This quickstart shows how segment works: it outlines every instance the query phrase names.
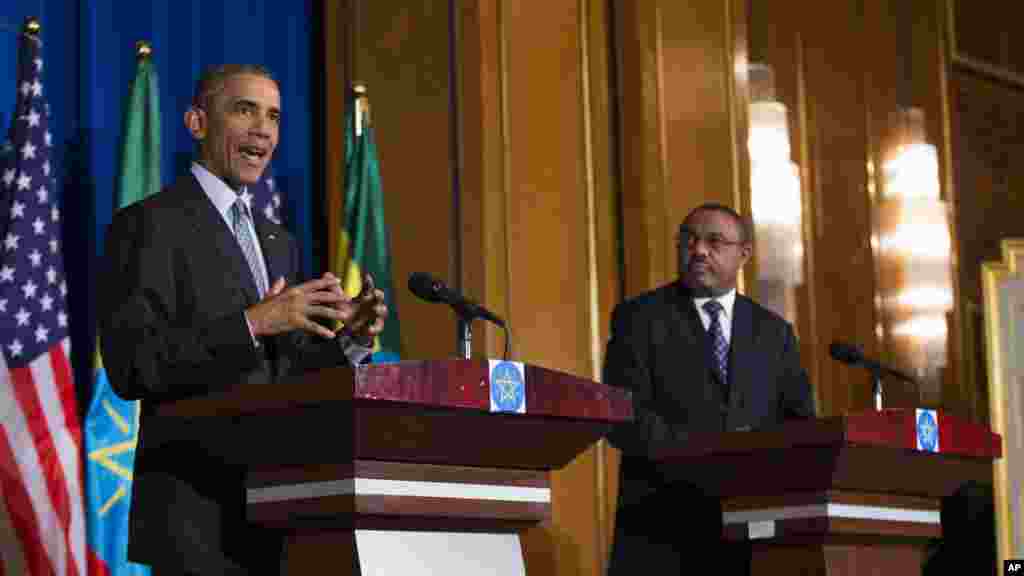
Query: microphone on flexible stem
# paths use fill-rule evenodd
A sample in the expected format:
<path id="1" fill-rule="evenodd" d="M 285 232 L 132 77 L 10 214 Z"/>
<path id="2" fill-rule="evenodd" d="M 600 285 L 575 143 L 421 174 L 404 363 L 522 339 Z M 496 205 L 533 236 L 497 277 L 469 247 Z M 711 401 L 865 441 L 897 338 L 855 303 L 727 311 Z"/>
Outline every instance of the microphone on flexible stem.
<path id="1" fill-rule="evenodd" d="M 477 318 L 485 319 L 497 325 L 505 330 L 505 359 L 508 360 L 510 349 L 510 330 L 505 321 L 487 309 L 450 288 L 443 282 L 424 272 L 415 272 L 409 275 L 408 286 L 413 294 L 422 299 L 429 302 L 438 302 L 447 304 L 453 308 L 459 317 L 458 344 L 461 357 L 468 359 L 471 355 L 471 322 Z"/>
<path id="2" fill-rule="evenodd" d="M 490 311 L 446 286 L 443 282 L 426 273 L 416 272 L 410 275 L 408 285 L 413 294 L 429 302 L 440 302 L 448 304 L 461 316 L 469 320 L 480 318 L 488 320 L 504 328 L 505 322 Z"/>
<path id="3" fill-rule="evenodd" d="M 861 347 L 846 343 L 837 341 L 831 343 L 829 349 L 830 356 L 834 359 L 853 366 L 861 366 L 868 370 L 873 375 L 873 392 L 876 411 L 882 410 L 882 388 L 881 377 L 883 373 L 911 383 L 916 384 L 916 380 L 907 374 L 863 355 Z"/>

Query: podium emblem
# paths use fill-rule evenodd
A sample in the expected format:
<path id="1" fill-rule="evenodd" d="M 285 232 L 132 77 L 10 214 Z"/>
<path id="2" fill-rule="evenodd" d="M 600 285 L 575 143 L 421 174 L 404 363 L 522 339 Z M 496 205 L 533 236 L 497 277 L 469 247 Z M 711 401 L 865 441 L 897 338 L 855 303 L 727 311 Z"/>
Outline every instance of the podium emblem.
<path id="1" fill-rule="evenodd" d="M 939 431 L 937 421 L 937 415 L 936 410 L 916 409 L 916 448 L 923 451 L 940 452 L 939 441 Z"/>
<path id="2" fill-rule="evenodd" d="M 500 361 L 490 360 L 490 412 L 526 413 L 525 396 L 525 386 L 524 365 L 518 362 Z"/>

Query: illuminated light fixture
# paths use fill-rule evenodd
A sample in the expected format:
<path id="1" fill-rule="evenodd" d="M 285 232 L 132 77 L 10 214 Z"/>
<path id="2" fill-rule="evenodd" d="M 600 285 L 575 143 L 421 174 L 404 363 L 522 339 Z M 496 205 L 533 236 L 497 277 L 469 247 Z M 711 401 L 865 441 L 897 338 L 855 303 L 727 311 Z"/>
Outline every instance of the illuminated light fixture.
<path id="1" fill-rule="evenodd" d="M 954 301 L 952 282 L 952 254 L 949 207 L 940 197 L 939 166 L 937 148 L 926 142 L 923 111 L 915 107 L 901 111 L 895 118 L 896 138 L 882 165 L 882 196 L 877 206 L 878 239 L 873 242 L 879 256 L 879 303 L 895 347 L 923 383 L 934 380 L 940 368 L 945 366 L 948 334 L 947 313 L 952 310 Z"/>
<path id="2" fill-rule="evenodd" d="M 752 63 L 748 67 L 750 92 L 748 149 L 750 157 L 752 214 L 757 242 L 756 257 L 759 282 L 791 287 L 803 282 L 803 260 L 801 179 L 797 165 L 790 158 L 791 150 L 786 106 L 775 98 L 773 72 L 768 65 Z"/>

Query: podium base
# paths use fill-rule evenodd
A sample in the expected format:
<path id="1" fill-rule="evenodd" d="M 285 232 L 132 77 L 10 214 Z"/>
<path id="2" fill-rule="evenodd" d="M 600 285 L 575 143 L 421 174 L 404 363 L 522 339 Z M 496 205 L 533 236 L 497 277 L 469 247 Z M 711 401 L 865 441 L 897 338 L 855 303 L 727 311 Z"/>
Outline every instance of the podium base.
<path id="1" fill-rule="evenodd" d="M 507 534 L 357 530 L 355 536 L 362 576 L 381 576 L 397 574 L 427 576 L 476 576 L 482 574 L 491 574 L 497 576 L 525 576 L 525 567 L 518 534 Z"/>
<path id="2" fill-rule="evenodd" d="M 519 536 L 514 533 L 480 533 L 357 530 L 345 532 L 335 531 L 294 534 L 288 538 L 285 554 L 282 560 L 282 574 L 286 576 L 334 574 L 351 574 L 355 576 L 379 576 L 399 574 L 411 576 L 466 576 L 484 574 L 499 576 L 525 576 L 525 566 Z"/>

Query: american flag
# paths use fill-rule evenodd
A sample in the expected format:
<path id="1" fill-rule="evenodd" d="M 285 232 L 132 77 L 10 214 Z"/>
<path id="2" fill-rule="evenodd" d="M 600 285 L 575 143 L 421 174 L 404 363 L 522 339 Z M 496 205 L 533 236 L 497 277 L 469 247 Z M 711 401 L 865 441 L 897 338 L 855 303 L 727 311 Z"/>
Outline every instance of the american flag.
<path id="1" fill-rule="evenodd" d="M 0 489 L 5 513 L 15 538 L 5 538 L 0 546 L 5 574 L 85 575 L 87 569 L 82 495 L 81 436 L 69 358 L 67 291 L 61 254 L 60 211 L 55 198 L 56 175 L 50 160 L 52 141 L 42 83 L 43 60 L 40 39 L 25 32 L 20 41 L 16 109 L 11 116 L 10 142 L 16 154 L 0 175 L 1 195 L 9 199 L 6 228 L 0 241 L 0 421 Z"/>
<path id="2" fill-rule="evenodd" d="M 282 212 L 282 195 L 278 189 L 269 165 L 259 180 L 256 184 L 246 189 L 241 196 L 251 211 L 257 211 L 276 224 L 283 225 Z"/>
<path id="3" fill-rule="evenodd" d="M 8 188 L 2 178 L 9 167 L 13 166 L 14 157 L 15 157 L 13 145 L 6 138 L 0 145 L 0 238 L 6 233 L 6 227 L 9 220 L 8 214 L 9 200 L 7 192 Z"/>

